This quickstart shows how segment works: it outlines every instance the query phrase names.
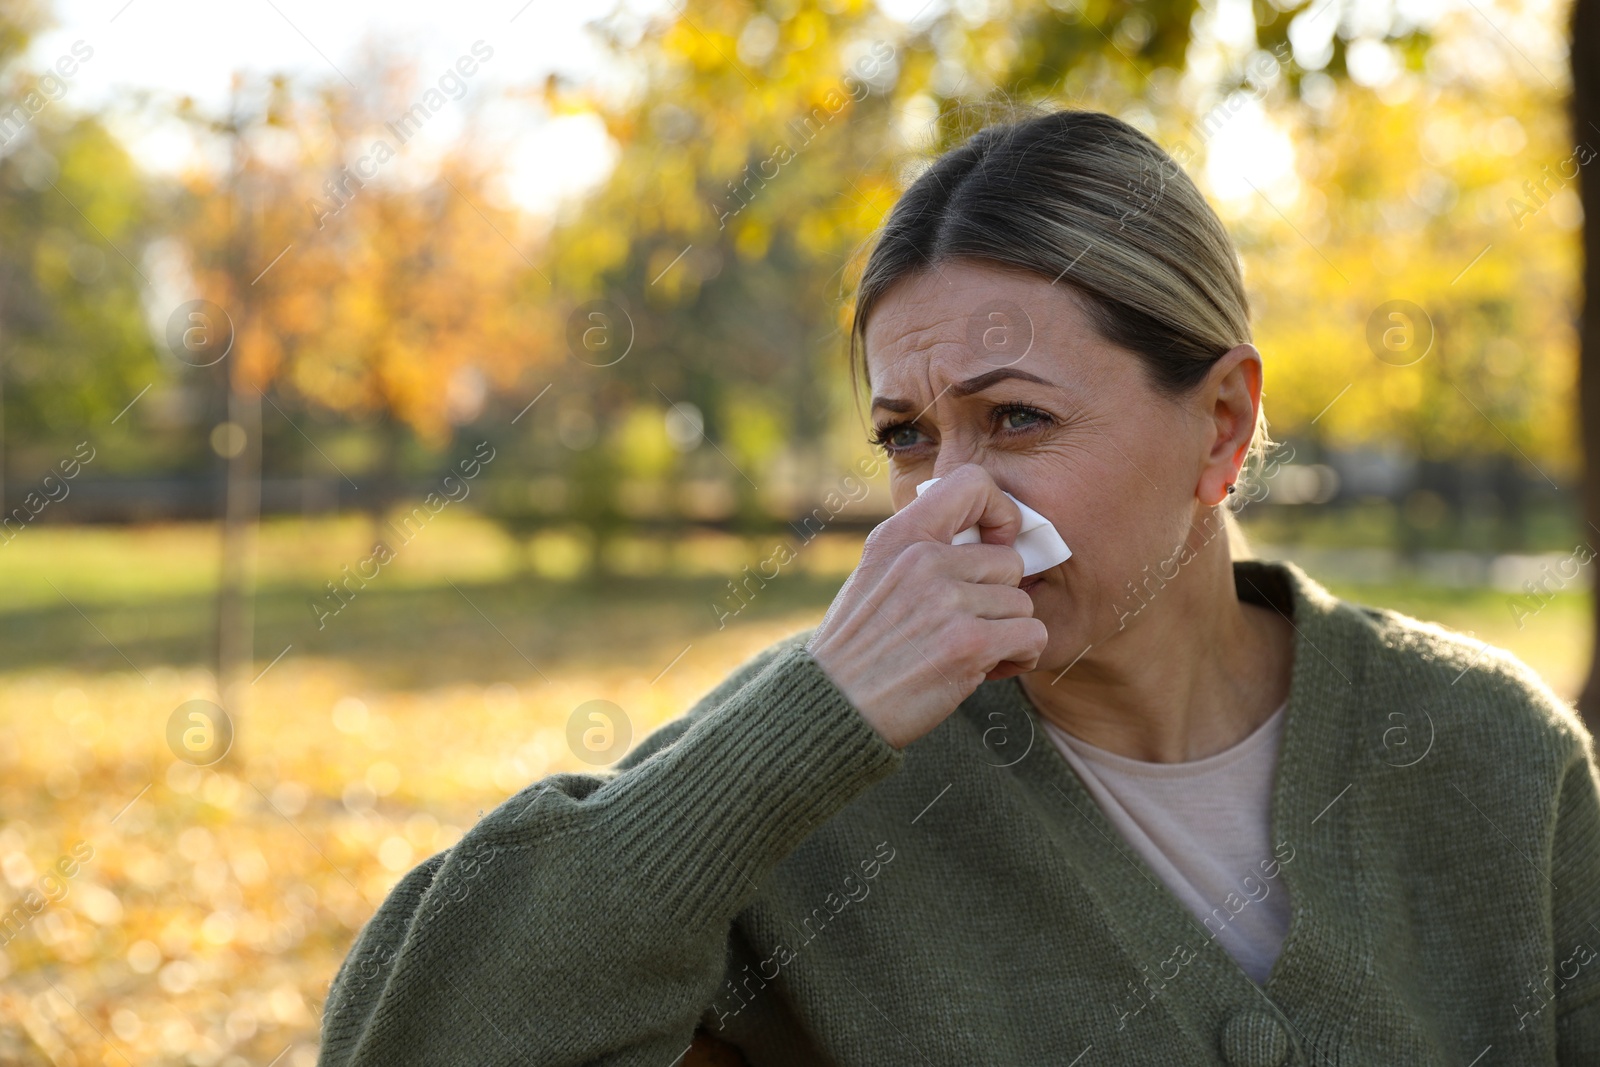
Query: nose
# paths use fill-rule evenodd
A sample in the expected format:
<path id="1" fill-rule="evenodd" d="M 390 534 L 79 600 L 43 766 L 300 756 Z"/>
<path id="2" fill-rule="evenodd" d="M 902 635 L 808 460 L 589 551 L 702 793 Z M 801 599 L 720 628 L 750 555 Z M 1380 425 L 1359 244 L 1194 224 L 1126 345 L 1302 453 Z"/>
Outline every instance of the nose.
<path id="1" fill-rule="evenodd" d="M 977 459 L 969 449 L 964 449 L 954 443 L 942 443 L 935 460 L 933 472 L 929 477 L 943 477 L 958 468 L 969 463 L 978 463 Z"/>

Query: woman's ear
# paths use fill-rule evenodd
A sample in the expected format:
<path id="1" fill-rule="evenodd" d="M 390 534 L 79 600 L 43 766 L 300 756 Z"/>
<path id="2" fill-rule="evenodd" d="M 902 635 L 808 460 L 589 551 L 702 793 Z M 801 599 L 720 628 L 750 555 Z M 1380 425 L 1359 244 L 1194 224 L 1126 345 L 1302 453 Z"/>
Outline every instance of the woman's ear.
<path id="1" fill-rule="evenodd" d="M 1256 428 L 1260 409 L 1263 365 L 1259 351 L 1249 342 L 1234 347 L 1217 360 L 1207 377 L 1204 397 L 1212 428 L 1212 436 L 1196 488 L 1196 496 L 1205 505 L 1214 506 L 1228 497 L 1227 487 L 1237 481 Z"/>

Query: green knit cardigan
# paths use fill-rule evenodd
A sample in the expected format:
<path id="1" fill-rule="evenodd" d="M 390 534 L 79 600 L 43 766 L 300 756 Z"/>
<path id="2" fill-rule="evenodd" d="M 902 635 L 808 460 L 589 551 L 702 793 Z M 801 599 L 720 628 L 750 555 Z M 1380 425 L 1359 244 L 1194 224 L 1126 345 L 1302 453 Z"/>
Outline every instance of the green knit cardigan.
<path id="1" fill-rule="evenodd" d="M 773 1065 L 1439 1065 L 1600 1064 L 1600 780 L 1582 720 L 1532 670 L 1508 653 L 1432 624 L 1337 599 L 1292 563 L 1236 561 L 1239 596 L 1283 611 L 1296 630 L 1292 684 L 1270 816 L 1275 859 L 1239 874 L 1241 889 L 1200 922 L 1121 838 L 1047 737 L 1015 678 L 983 683 L 939 728 L 900 751 L 883 742 L 804 649 L 805 632 L 766 649 L 607 773 L 554 773 L 485 815 L 455 846 L 411 870 L 365 926 L 333 981 L 323 1013 L 322 1065 L 674 1065 L 701 1031 L 737 1047 L 754 1067 Z M 1223 925 L 1268 890 L 1288 893 L 1292 920 L 1266 983 L 1255 984 L 1213 938 Z"/>

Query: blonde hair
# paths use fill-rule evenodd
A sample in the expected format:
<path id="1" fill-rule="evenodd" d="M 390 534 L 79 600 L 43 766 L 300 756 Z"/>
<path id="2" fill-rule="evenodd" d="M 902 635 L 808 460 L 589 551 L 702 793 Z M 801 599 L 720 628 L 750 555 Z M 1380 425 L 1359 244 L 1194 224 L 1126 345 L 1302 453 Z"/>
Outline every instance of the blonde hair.
<path id="1" fill-rule="evenodd" d="M 1237 252 L 1221 221 L 1179 163 L 1144 133 L 1112 115 L 1086 110 L 1061 110 L 988 125 L 940 156 L 902 194 L 877 237 L 858 284 L 849 345 L 851 378 L 867 381 L 863 339 L 868 316 L 889 288 L 902 278 L 956 259 L 978 260 L 1029 272 L 1071 287 L 1103 338 L 1136 354 L 1153 387 L 1174 398 L 1195 388 L 1222 354 L 1251 339 L 1248 302 Z M 1231 508 L 1222 508 L 1236 559 L 1251 555 Z M 1263 406 L 1247 459 L 1260 460 L 1270 443 Z"/>

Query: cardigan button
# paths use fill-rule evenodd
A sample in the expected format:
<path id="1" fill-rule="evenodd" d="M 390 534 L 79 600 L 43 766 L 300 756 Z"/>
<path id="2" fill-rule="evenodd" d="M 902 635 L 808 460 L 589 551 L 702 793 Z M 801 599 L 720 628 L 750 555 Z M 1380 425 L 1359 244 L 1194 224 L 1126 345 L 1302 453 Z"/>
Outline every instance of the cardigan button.
<path id="1" fill-rule="evenodd" d="M 1280 1022 L 1271 1014 L 1259 1008 L 1249 1007 L 1236 1012 L 1226 1024 L 1221 1037 L 1222 1052 L 1230 1067 L 1279 1067 L 1288 1061 L 1290 1049 L 1288 1036 Z"/>

